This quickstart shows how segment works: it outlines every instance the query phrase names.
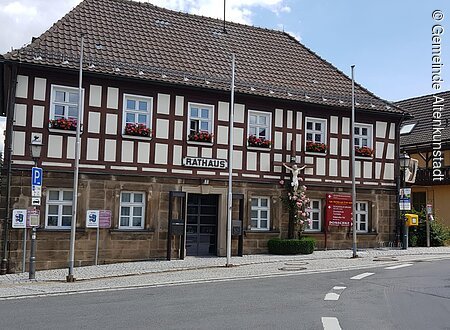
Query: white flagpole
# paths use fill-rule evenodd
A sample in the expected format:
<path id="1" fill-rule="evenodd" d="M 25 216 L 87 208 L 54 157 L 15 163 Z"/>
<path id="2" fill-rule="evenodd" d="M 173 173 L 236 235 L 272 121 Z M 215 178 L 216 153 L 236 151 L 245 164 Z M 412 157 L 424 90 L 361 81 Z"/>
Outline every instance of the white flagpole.
<path id="1" fill-rule="evenodd" d="M 355 143 L 354 139 L 355 119 L 355 97 L 354 74 L 354 69 L 355 65 L 351 65 L 352 89 L 352 106 L 351 129 L 351 160 L 352 164 L 351 168 L 352 176 L 352 225 L 353 235 L 352 242 L 353 258 L 357 258 L 357 247 L 356 224 L 356 194 L 355 171 Z"/>
<path id="2" fill-rule="evenodd" d="M 228 166 L 229 172 L 228 195 L 228 206 L 227 229 L 227 257 L 226 266 L 231 266 L 231 244 L 232 242 L 231 237 L 232 215 L 232 179 L 233 157 L 233 138 L 234 116 L 234 95 L 235 73 L 235 56 L 233 52 L 232 57 L 232 68 L 231 91 L 230 111 L 229 122 L 229 145 Z"/>
<path id="3" fill-rule="evenodd" d="M 71 233 L 70 236 L 69 264 L 69 273 L 66 278 L 67 282 L 71 282 L 75 281 L 74 274 L 74 258 L 76 226 L 77 216 L 77 205 L 79 173 L 80 145 L 80 139 L 82 120 L 82 115 L 83 111 L 82 107 L 83 101 L 82 87 L 83 59 L 83 55 L 84 37 L 82 34 L 81 39 L 80 55 L 79 70 L 79 87 L 78 92 L 79 92 L 77 120 L 75 153 L 74 170 L 73 196 L 72 209 Z"/>

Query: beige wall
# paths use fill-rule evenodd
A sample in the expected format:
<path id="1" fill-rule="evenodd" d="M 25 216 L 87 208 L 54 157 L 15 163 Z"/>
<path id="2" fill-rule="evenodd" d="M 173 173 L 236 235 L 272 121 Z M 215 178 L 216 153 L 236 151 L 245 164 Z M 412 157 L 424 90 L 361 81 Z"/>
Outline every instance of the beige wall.
<path id="1" fill-rule="evenodd" d="M 450 185 L 438 185 L 430 187 L 414 187 L 412 192 L 426 192 L 427 203 L 431 203 L 433 206 L 433 211 L 436 219 L 450 227 Z"/>

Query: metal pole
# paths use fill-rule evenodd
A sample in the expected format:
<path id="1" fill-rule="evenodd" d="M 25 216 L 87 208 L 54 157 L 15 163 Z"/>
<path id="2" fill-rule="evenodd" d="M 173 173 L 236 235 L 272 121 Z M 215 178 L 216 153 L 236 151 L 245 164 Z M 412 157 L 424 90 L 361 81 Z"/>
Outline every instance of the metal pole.
<path id="1" fill-rule="evenodd" d="M 229 171 L 228 194 L 228 206 L 227 229 L 227 257 L 226 266 L 231 266 L 231 242 L 232 244 L 231 236 L 232 214 L 232 186 L 233 152 L 233 146 L 234 114 L 234 95 L 235 73 L 235 56 L 233 52 L 232 57 L 232 68 L 231 91 L 230 113 L 229 138 L 229 148 L 228 163 Z"/>
<path id="2" fill-rule="evenodd" d="M 96 230 L 96 245 L 95 260 L 95 264 L 97 267 L 98 263 L 99 246 L 99 227 L 97 227 Z"/>
<path id="3" fill-rule="evenodd" d="M 29 272 L 29 279 L 35 279 L 35 266 L 36 256 L 35 258 L 36 252 L 36 227 L 33 226 L 32 229 L 31 242 L 30 253 Z"/>
<path id="4" fill-rule="evenodd" d="M 355 171 L 355 144 L 354 137 L 355 115 L 355 97 L 354 74 L 354 69 L 355 65 L 351 65 L 352 89 L 352 107 L 351 130 L 351 160 L 352 164 L 351 168 L 352 176 L 352 229 L 353 233 L 352 242 L 353 258 L 358 258 L 357 251 L 357 247 L 356 224 L 356 194 Z"/>
<path id="5" fill-rule="evenodd" d="M 403 228 L 403 232 L 402 249 L 406 250 L 408 247 L 408 227 L 405 220 L 405 200 L 406 199 L 402 198 L 401 216 L 401 220 Z M 405 185 L 405 175 L 404 173 L 405 169 L 404 169 L 400 171 L 401 179 L 401 187 L 403 190 Z M 400 193 L 400 199 L 403 193 L 404 195 L 404 190 Z"/>
<path id="6" fill-rule="evenodd" d="M 427 214 L 426 219 L 426 229 L 427 243 L 427 247 L 430 247 L 431 246 L 430 241 L 430 218 L 431 214 Z"/>
<path id="7" fill-rule="evenodd" d="M 72 213 L 71 230 L 70 239 L 69 262 L 69 273 L 66 278 L 67 282 L 71 282 L 75 281 L 74 275 L 74 258 L 76 226 L 77 216 L 77 203 L 78 191 L 79 169 L 80 147 L 80 137 L 82 120 L 82 115 L 83 111 L 82 106 L 83 99 L 82 90 L 82 74 L 84 37 L 82 34 L 81 39 L 80 55 L 79 70 L 79 87 L 78 114 L 76 132 L 75 160 L 74 163 L 74 175 L 73 196 Z"/>
<path id="8" fill-rule="evenodd" d="M 22 272 L 25 272 L 26 270 L 26 254 L 27 230 L 28 229 L 24 228 L 23 235 L 23 250 L 22 267 Z"/>

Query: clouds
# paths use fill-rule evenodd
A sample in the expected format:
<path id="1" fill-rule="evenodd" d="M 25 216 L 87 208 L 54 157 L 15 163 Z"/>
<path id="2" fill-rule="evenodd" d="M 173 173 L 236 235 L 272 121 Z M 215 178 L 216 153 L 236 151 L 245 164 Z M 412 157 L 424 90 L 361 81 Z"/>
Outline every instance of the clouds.
<path id="1" fill-rule="evenodd" d="M 81 2 L 81 0 L 1 0 L 0 5 L 0 20 L 3 27 L 9 27 L 0 29 L 0 55 L 14 48 L 19 48 L 30 42 L 33 36 L 38 36 L 47 30 L 54 23 L 61 18 L 75 6 Z M 255 13 L 259 11 L 264 11 L 266 15 L 273 15 L 273 20 L 291 12 L 291 8 L 286 4 L 286 0 L 226 0 L 226 20 L 250 25 L 254 24 Z M 189 13 L 217 18 L 223 18 L 223 1 L 219 0 L 148 0 L 149 2 L 159 6 L 175 10 Z M 290 33 L 298 38 L 298 34 Z M 148 2 L 145 0 L 141 0 L 141 2 Z"/>

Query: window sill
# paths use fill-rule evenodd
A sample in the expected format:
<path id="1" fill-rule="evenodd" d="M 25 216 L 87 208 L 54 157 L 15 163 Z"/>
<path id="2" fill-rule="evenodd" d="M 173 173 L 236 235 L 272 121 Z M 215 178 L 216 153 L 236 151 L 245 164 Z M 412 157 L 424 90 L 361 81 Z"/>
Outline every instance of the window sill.
<path id="1" fill-rule="evenodd" d="M 244 233 L 249 234 L 255 233 L 256 234 L 278 234 L 281 232 L 278 230 L 273 230 L 255 229 L 248 229 L 250 230 L 245 230 Z"/>
<path id="2" fill-rule="evenodd" d="M 327 154 L 328 153 L 315 152 L 309 151 L 305 151 L 305 155 L 313 155 L 322 156 L 326 156 Z"/>
<path id="3" fill-rule="evenodd" d="M 43 227 L 45 228 L 37 228 L 37 231 L 40 232 L 70 232 L 71 230 L 71 228 L 70 227 L 64 228 L 47 228 Z M 76 232 L 85 232 L 86 230 L 86 228 L 76 228 Z"/>
<path id="4" fill-rule="evenodd" d="M 113 229 L 109 229 L 109 232 L 112 233 L 137 233 L 135 234 L 144 233 L 153 233 L 156 231 L 153 229 L 143 229 L 145 228 L 139 229 L 131 229 L 119 228 L 115 228 Z"/>
<path id="5" fill-rule="evenodd" d="M 48 128 L 49 132 L 54 133 L 61 133 L 73 135 L 76 135 L 76 129 L 75 131 L 71 130 L 58 129 L 54 128 Z M 80 133 L 82 133 L 81 131 Z"/>
<path id="6" fill-rule="evenodd" d="M 256 147 L 254 146 L 247 146 L 247 149 L 250 150 L 265 152 L 270 152 L 271 150 L 271 148 Z"/>
<path id="7" fill-rule="evenodd" d="M 194 145 L 211 146 L 213 146 L 214 143 L 212 142 L 202 142 L 187 140 L 187 144 Z"/>
<path id="8" fill-rule="evenodd" d="M 371 156 L 359 156 L 355 155 L 355 159 L 369 160 L 373 160 L 373 157 Z"/>
<path id="9" fill-rule="evenodd" d="M 126 139 L 141 140 L 148 141 L 152 140 L 152 137 L 136 136 L 132 135 L 122 134 L 122 139 Z"/>

